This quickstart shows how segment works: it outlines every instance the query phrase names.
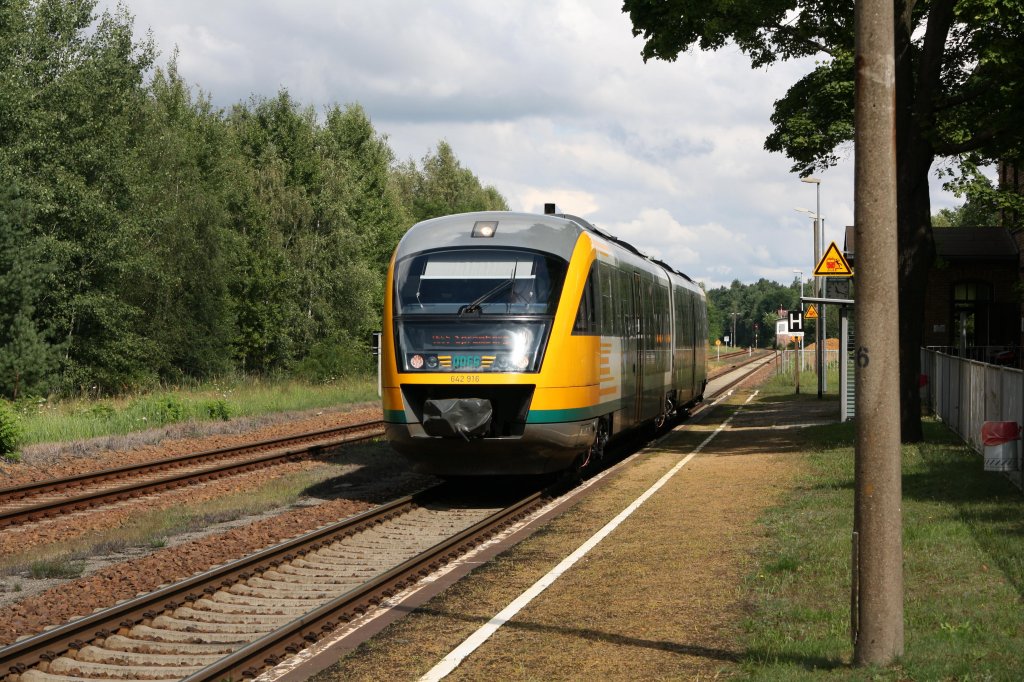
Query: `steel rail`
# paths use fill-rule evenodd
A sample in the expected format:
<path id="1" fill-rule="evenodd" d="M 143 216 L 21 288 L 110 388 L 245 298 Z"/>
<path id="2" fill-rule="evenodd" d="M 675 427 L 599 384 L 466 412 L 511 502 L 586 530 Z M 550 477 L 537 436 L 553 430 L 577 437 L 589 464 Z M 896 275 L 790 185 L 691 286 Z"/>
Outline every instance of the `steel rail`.
<path id="1" fill-rule="evenodd" d="M 751 369 L 718 389 L 716 394 L 706 397 L 715 397 L 724 393 L 734 386 L 747 379 L 770 364 L 775 357 L 774 353 L 773 355 L 763 355 L 759 357 L 755 357 L 746 362 L 731 367 L 727 370 L 715 375 L 714 380 L 731 372 L 738 372 L 760 361 L 760 365 Z"/>
<path id="2" fill-rule="evenodd" d="M 245 450 L 269 447 L 279 447 L 289 443 L 320 439 L 330 435 L 380 425 L 383 420 L 376 420 L 287 436 L 283 436 L 236 446 L 230 446 L 92 472 L 88 472 L 64 478 L 49 479 L 0 489 L 0 503 L 29 495 L 58 490 L 87 483 L 122 477 L 126 474 L 137 474 L 178 465 L 186 465 L 197 460 L 228 456 L 239 454 Z"/>
<path id="3" fill-rule="evenodd" d="M 377 431 L 361 436 L 320 440 L 326 437 L 381 425 L 382 421 L 374 421 L 253 443 L 197 453 L 79 475 L 70 479 L 57 479 L 0 490 L 0 504 L 18 502 L 31 496 L 5 497 L 9 491 L 32 489 L 34 494 L 64 490 L 70 487 L 83 487 L 88 483 L 97 483 L 196 464 L 210 459 L 214 460 L 243 455 L 247 452 L 282 447 L 288 443 L 318 441 L 303 447 L 277 451 L 230 464 L 189 471 L 174 475 L 91 492 L 84 494 L 7 510 L 0 510 L 0 528 L 57 514 L 63 510 L 72 511 L 96 505 L 105 500 L 115 501 L 137 496 L 147 491 L 158 491 L 183 486 L 191 481 L 198 482 L 250 470 L 282 460 L 294 459 L 316 453 L 320 450 L 379 436 L 383 432 Z M 66 480 L 78 480 L 73 486 L 60 486 Z"/>
<path id="4" fill-rule="evenodd" d="M 334 630 L 341 624 L 351 620 L 473 548 L 501 529 L 525 516 L 545 499 L 545 491 L 538 491 L 429 549 L 326 604 L 239 649 L 217 662 L 185 678 L 185 682 L 204 682 L 229 679 L 250 679 L 257 676 L 263 669 L 274 666 Z"/>
<path id="5" fill-rule="evenodd" d="M 717 368 L 715 372 L 708 375 L 708 380 L 714 379 L 758 360 L 767 357 L 771 352 L 765 352 L 766 349 L 760 349 L 757 353 L 749 355 L 749 359 L 743 362 L 739 362 L 722 368 Z M 748 355 L 747 351 L 742 351 L 734 355 Z"/>
<path id="6" fill-rule="evenodd" d="M 441 485 L 407 496 L 229 563 L 18 642 L 0 649 L 0 675 L 18 675 L 45 662 L 54 660 L 70 650 L 82 649 L 95 639 L 103 639 L 171 610 L 268 569 L 315 551 L 338 540 L 437 500 L 445 485 Z M 248 677 L 294 653 L 331 631 L 469 550 L 502 528 L 525 516 L 546 499 L 542 490 L 532 494 L 348 592 L 246 645 L 186 679 L 207 680 Z"/>
<path id="7" fill-rule="evenodd" d="M 108 637 L 118 629 L 130 627 L 167 609 L 175 609 L 183 603 L 199 599 L 206 589 L 216 589 L 250 577 L 253 572 L 316 550 L 337 537 L 354 534 L 365 528 L 403 513 L 414 506 L 428 503 L 436 493 L 435 487 L 371 509 L 339 522 L 326 526 L 154 591 L 9 645 L 0 649 L 0 676 L 18 674 L 45 661 L 52 660 L 70 649 L 80 649 L 94 639 Z"/>

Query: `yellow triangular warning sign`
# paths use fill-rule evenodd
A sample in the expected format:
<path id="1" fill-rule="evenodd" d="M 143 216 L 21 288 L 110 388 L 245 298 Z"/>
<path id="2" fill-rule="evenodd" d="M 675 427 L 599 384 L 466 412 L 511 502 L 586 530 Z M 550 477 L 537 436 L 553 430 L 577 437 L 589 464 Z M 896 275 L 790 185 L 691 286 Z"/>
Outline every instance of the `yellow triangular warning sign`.
<path id="1" fill-rule="evenodd" d="M 825 253 L 817 264 L 813 273 L 814 276 L 847 277 L 854 275 L 853 271 L 848 262 L 837 247 L 832 241 Z"/>
<path id="2" fill-rule="evenodd" d="M 805 319 L 818 319 L 818 313 L 814 305 L 812 304 L 808 306 L 807 310 L 804 314 Z"/>

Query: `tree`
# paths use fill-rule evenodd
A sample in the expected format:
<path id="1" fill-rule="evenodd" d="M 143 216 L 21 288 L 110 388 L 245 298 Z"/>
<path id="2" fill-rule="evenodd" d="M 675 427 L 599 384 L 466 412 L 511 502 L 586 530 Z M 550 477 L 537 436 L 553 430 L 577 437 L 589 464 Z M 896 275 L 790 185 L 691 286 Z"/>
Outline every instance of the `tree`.
<path id="1" fill-rule="evenodd" d="M 932 227 L 979 227 L 994 226 L 1000 223 L 999 207 L 1000 203 L 995 200 L 999 194 L 987 177 L 981 176 L 971 181 L 969 191 L 964 190 L 968 197 L 964 204 L 952 209 L 942 209 L 931 217 Z"/>
<path id="2" fill-rule="evenodd" d="M 59 349 L 49 340 L 50 330 L 36 312 L 37 303 L 43 296 L 47 279 L 52 273 L 52 266 L 45 261 L 45 253 L 41 239 L 31 237 L 29 229 L 30 219 L 25 202 L 19 200 L 12 189 L 5 188 L 0 194 L 0 394 L 13 399 L 42 390 L 57 364 Z"/>
<path id="3" fill-rule="evenodd" d="M 977 176 L 979 167 L 1000 160 L 1024 159 L 1024 128 L 1018 123 L 1024 100 L 1024 6 L 1016 0 L 936 0 L 927 4 L 895 0 L 895 53 L 898 233 L 900 292 L 900 382 L 902 439 L 913 442 L 922 438 L 918 384 L 925 290 L 928 272 L 935 256 L 931 227 L 928 176 L 937 158 L 947 160 L 953 185 L 969 186 Z M 680 53 L 693 47 L 714 51 L 732 43 L 750 57 L 753 68 L 783 60 L 815 56 L 820 61 L 777 102 L 771 119 L 776 128 L 764 144 L 768 150 L 783 152 L 794 161 L 793 171 L 805 175 L 838 162 L 838 148 L 853 138 L 854 44 L 853 3 L 822 0 L 771 2 L 749 0 L 725 3 L 704 0 L 625 0 L 623 8 L 631 17 L 634 35 L 644 36 L 643 57 L 674 61 Z"/>
<path id="4" fill-rule="evenodd" d="M 142 310 L 125 298 L 144 270 L 138 225 L 130 215 L 132 189 L 137 176 L 132 153 L 141 132 L 145 99 L 143 76 L 153 62 L 154 49 L 148 41 L 134 42 L 131 19 L 123 9 L 95 16 L 95 0 L 13 0 L 0 6 L 0 123 L 0 181 L 16 185 L 32 216 L 27 238 L 44 245 L 43 260 L 55 266 L 44 293 L 34 304 L 36 319 L 46 319 L 65 351 L 62 361 L 65 385 L 111 390 L 152 377 L 150 362 L 157 353 L 137 329 Z"/>
<path id="5" fill-rule="evenodd" d="M 786 286 L 762 278 L 753 284 L 744 284 L 735 279 L 728 288 L 722 287 L 708 291 L 709 325 L 719 330 L 718 336 L 711 336 L 712 341 L 732 332 L 732 312 L 737 313 L 735 346 L 750 346 L 754 344 L 755 334 L 754 324 L 759 324 L 758 344 L 763 346 L 769 342 L 774 332 L 778 308 L 789 309 L 797 307 L 799 292 L 799 282 Z"/>
<path id="6" fill-rule="evenodd" d="M 242 243 L 230 287 L 231 303 L 237 327 L 233 342 L 234 354 L 243 370 L 263 372 L 284 369 L 314 342 L 318 320 L 316 261 L 309 258 L 316 248 L 317 215 L 315 201 L 323 180 L 317 157 L 314 111 L 302 108 L 283 90 L 272 100 L 254 98 L 248 105 L 236 104 L 228 118 L 229 133 L 241 156 L 243 165 L 232 209 L 233 229 Z"/>
<path id="7" fill-rule="evenodd" d="M 231 368 L 229 348 L 234 328 L 228 292 L 238 244 L 230 230 L 229 189 L 234 177 L 235 162 L 226 128 L 219 114 L 201 94 L 195 99 L 177 71 L 176 57 L 172 59 L 166 70 L 157 69 L 149 86 L 149 100 L 145 110 L 147 127 L 135 152 L 139 170 L 132 211 L 149 248 L 145 249 L 145 275 L 124 295 L 144 311 L 141 324 L 147 338 L 159 347 L 159 356 L 155 360 L 163 379 L 173 380 L 185 376 L 201 378 L 222 374 Z"/>
<path id="8" fill-rule="evenodd" d="M 721 341 L 724 335 L 723 329 L 725 325 L 723 312 L 719 307 L 711 293 L 705 289 L 708 324 L 708 341 L 713 345 L 716 340 Z"/>
<path id="9" fill-rule="evenodd" d="M 491 210 L 508 210 L 508 206 L 503 197 L 492 187 L 483 187 L 476 176 L 468 169 L 463 167 L 446 141 L 440 141 L 436 153 L 425 156 L 423 160 L 423 170 L 413 191 L 413 214 L 417 221 L 445 215 L 472 211 Z"/>
<path id="10" fill-rule="evenodd" d="M 345 182 L 348 191 L 342 197 L 345 201 L 342 208 L 361 242 L 363 255 L 383 274 L 400 237 L 409 226 L 409 218 L 406 214 L 397 188 L 392 181 L 392 168 L 395 160 L 394 153 L 383 136 L 378 135 L 364 109 L 358 105 L 351 105 L 343 110 L 335 106 L 328 111 L 322 135 L 325 161 L 343 166 Z"/>

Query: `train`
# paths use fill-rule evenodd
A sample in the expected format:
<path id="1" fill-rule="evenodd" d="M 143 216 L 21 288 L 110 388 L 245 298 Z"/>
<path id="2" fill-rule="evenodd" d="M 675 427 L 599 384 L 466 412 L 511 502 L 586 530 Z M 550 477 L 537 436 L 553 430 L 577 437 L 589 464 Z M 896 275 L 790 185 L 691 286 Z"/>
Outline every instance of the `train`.
<path id="1" fill-rule="evenodd" d="M 688 276 L 584 220 L 546 204 L 544 214 L 498 211 L 462 213 L 421 221 L 410 228 L 397 245 L 387 274 L 381 345 L 381 390 L 386 439 L 418 471 L 445 477 L 535 475 L 580 470 L 603 457 L 608 441 L 645 426 L 658 426 L 702 400 L 706 384 L 707 311 L 704 291 Z"/>

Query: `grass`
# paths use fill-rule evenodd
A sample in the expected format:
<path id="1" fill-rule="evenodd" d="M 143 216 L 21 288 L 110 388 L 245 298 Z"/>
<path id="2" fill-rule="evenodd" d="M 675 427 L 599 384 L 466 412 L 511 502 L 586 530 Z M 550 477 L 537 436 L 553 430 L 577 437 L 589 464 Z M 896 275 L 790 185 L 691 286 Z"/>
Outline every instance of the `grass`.
<path id="1" fill-rule="evenodd" d="M 776 396 L 795 396 L 795 377 L 791 366 L 790 371 L 775 374 L 760 387 L 761 393 Z M 801 371 L 800 380 L 800 396 L 817 395 L 817 374 L 812 370 Z M 825 382 L 826 388 L 824 394 L 831 399 L 838 399 L 840 391 L 838 366 L 827 369 Z"/>
<path id="2" fill-rule="evenodd" d="M 29 575 L 34 579 L 48 579 L 52 578 L 71 579 L 80 577 L 85 570 L 85 561 L 63 557 L 49 560 L 40 560 L 32 562 L 29 568 Z"/>
<path id="3" fill-rule="evenodd" d="M 255 379 L 241 379 L 211 383 L 194 388 L 170 389 L 116 399 L 100 400 L 76 400 L 52 402 L 46 400 L 24 401 L 19 404 L 20 422 L 24 431 L 21 446 L 37 443 L 81 440 L 101 436 L 124 434 L 183 421 L 205 421 L 289 411 L 298 411 L 377 399 L 375 377 L 368 377 L 323 384 L 312 384 L 294 380 L 282 381 L 263 381 Z"/>
<path id="4" fill-rule="evenodd" d="M 769 536 L 757 572 L 747 580 L 755 607 L 748 621 L 744 677 L 760 680 L 828 679 L 921 680 L 1019 680 L 1024 640 L 1024 618 L 1020 609 L 1024 593 L 1024 497 L 1004 476 L 983 472 L 981 459 L 938 422 L 925 423 L 926 443 L 903 446 L 903 516 L 905 656 L 891 668 L 867 670 L 851 667 L 852 647 L 849 636 L 850 562 L 853 500 L 854 432 L 853 423 L 807 428 L 798 435 L 807 454 L 807 473 L 795 495 L 763 520 Z"/>

